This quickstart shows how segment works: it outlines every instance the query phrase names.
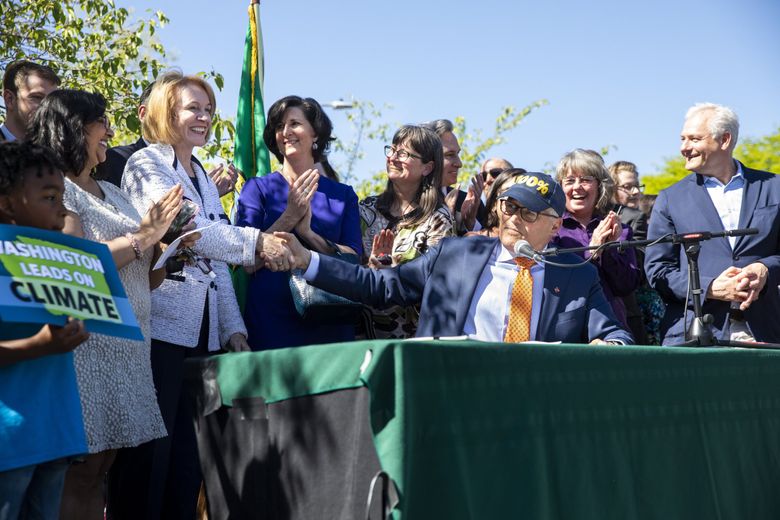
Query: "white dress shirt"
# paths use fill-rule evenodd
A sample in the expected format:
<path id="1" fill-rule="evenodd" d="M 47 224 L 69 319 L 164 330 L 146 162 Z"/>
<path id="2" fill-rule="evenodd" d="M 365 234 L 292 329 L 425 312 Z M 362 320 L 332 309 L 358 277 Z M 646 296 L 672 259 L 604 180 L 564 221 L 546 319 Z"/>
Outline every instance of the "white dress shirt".
<path id="1" fill-rule="evenodd" d="M 473 339 L 494 342 L 504 341 L 508 320 L 512 291 L 519 269 L 514 260 L 514 255 L 499 242 L 492 253 L 479 278 L 469 309 L 464 326 L 464 333 Z M 530 339 L 535 339 L 539 320 L 544 280 L 544 264 L 536 263 L 531 268 L 533 283 L 530 334 Z"/>
<path id="2" fill-rule="evenodd" d="M 728 183 L 724 185 L 721 181 L 714 177 L 705 177 L 704 185 L 723 224 L 724 230 L 738 229 L 742 202 L 743 189 L 745 181 L 740 163 L 736 162 L 737 169 L 736 174 L 732 177 Z M 728 237 L 732 251 L 738 237 Z"/>
<path id="3" fill-rule="evenodd" d="M 503 342 L 507 326 L 512 290 L 519 268 L 514 261 L 512 253 L 502 246 L 500 241 L 495 247 L 479 278 L 464 325 L 463 333 L 473 339 L 494 342 Z M 532 312 L 530 330 L 530 340 L 535 338 L 540 314 L 544 280 L 544 264 L 535 264 L 530 268 L 533 281 L 532 302 Z M 320 257 L 318 253 L 312 251 L 309 265 L 302 275 L 304 279 L 311 281 L 315 279 L 319 270 Z"/>

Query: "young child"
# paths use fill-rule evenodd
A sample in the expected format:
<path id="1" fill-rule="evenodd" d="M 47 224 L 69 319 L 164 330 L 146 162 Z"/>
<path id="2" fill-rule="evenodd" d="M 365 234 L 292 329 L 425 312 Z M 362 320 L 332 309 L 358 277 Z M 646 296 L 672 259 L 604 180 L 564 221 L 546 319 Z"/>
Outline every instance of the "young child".
<path id="1" fill-rule="evenodd" d="M 9 338 L 10 330 L 0 322 L 0 520 L 15 520 L 19 518 L 58 519 L 64 477 L 70 457 L 87 452 L 86 442 L 74 367 L 72 350 L 89 337 L 82 322 L 72 319 L 63 327 L 45 325 L 33 336 L 19 339 Z M 63 202 L 64 184 L 62 173 L 48 149 L 27 143 L 9 142 L 0 144 L 0 224 L 11 224 L 62 231 L 66 212 Z"/>

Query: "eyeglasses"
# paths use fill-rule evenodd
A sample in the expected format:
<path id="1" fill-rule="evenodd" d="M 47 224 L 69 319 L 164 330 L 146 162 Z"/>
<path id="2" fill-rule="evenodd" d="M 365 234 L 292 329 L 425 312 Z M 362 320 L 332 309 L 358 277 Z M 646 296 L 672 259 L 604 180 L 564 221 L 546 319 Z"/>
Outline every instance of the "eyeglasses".
<path id="1" fill-rule="evenodd" d="M 591 186 L 598 182 L 596 178 L 592 176 L 570 176 L 565 178 L 564 178 L 562 183 L 564 187 L 574 187 L 578 180 L 581 186 Z"/>
<path id="2" fill-rule="evenodd" d="M 384 148 L 385 157 L 390 158 L 394 155 L 401 161 L 407 161 L 410 157 L 415 158 L 422 160 L 422 157 L 402 149 L 397 149 L 390 145 L 386 145 Z"/>
<path id="3" fill-rule="evenodd" d="M 504 170 L 505 169 L 499 168 L 494 168 L 489 170 L 480 172 L 481 176 L 482 176 L 483 180 L 487 180 L 488 175 L 494 179 L 498 177 Z"/>
<path id="4" fill-rule="evenodd" d="M 558 219 L 557 215 L 541 212 L 536 212 L 519 205 L 508 199 L 501 199 L 499 206 L 502 212 L 503 213 L 508 216 L 512 216 L 519 213 L 521 219 L 528 223 L 533 223 L 537 221 L 540 216 L 544 216 Z"/>
<path id="5" fill-rule="evenodd" d="M 631 192 L 635 190 L 640 192 L 645 190 L 645 185 L 643 184 L 625 184 L 623 185 L 618 185 L 617 188 L 627 192 Z"/>

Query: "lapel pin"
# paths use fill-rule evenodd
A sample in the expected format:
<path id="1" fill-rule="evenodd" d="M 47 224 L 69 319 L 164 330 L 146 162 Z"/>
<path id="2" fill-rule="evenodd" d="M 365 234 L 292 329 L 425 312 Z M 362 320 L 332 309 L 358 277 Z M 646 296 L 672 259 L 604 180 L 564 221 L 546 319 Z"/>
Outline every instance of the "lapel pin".
<path id="1" fill-rule="evenodd" d="M 554 289 L 554 292 L 557 293 L 555 294 L 560 293 L 560 288 L 556 286 Z"/>

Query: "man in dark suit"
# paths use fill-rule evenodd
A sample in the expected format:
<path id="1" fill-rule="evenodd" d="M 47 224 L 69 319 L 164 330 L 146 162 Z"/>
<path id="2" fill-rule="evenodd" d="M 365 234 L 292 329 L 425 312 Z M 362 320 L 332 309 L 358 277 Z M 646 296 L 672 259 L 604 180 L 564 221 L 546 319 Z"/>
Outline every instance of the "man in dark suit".
<path id="1" fill-rule="evenodd" d="M 653 209 L 647 238 L 654 239 L 669 233 L 682 234 L 699 231 L 720 231 L 737 228 L 758 228 L 757 235 L 706 240 L 702 242 L 699 263 L 701 287 L 705 293 L 703 311 L 714 316 L 713 328 L 718 338 L 731 340 L 780 342 L 780 298 L 778 287 L 780 280 L 780 218 L 777 213 L 780 200 L 780 178 L 769 172 L 753 170 L 734 160 L 732 154 L 738 138 L 739 124 L 736 114 L 727 107 L 711 104 L 697 104 L 689 110 L 681 133 L 681 152 L 691 174 L 660 193 Z M 662 296 L 667 306 L 662 328 L 665 345 L 683 342 L 686 333 L 685 324 L 692 320 L 692 303 L 688 303 L 688 269 L 685 253 L 679 245 L 664 244 L 646 248 L 645 268 L 649 282 Z"/>
<path id="2" fill-rule="evenodd" d="M 25 138 L 26 127 L 43 99 L 60 85 L 60 79 L 50 67 L 25 60 L 17 60 L 8 64 L 4 72 L 2 97 L 6 109 L 5 120 L 0 127 L 0 142 L 21 140 Z"/>
<path id="3" fill-rule="evenodd" d="M 550 176 L 540 173 L 527 173 L 500 197 L 499 238 L 482 237 L 448 238 L 417 259 L 395 267 L 378 270 L 357 266 L 306 250 L 291 234 L 278 234 L 288 240 L 293 254 L 295 267 L 306 270 L 304 277 L 318 287 L 373 306 L 422 304 L 417 337 L 465 336 L 488 341 L 503 341 L 506 336 L 514 286 L 520 270 L 513 257 L 516 242 L 526 241 L 535 249 L 543 249 L 560 227 L 565 201 L 562 189 Z M 632 337 L 619 326 L 602 291 L 596 269 L 591 265 L 574 268 L 564 268 L 552 265 L 537 264 L 531 266 L 532 287 L 528 336 L 530 340 L 576 343 L 632 343 Z M 573 255 L 556 256 L 556 263 L 576 264 L 580 258 Z"/>
<path id="4" fill-rule="evenodd" d="M 108 181 L 121 188 L 121 183 L 122 177 L 126 164 L 133 153 L 146 147 L 148 143 L 141 136 L 137 141 L 131 144 L 112 147 L 106 151 L 106 160 L 98 165 L 96 172 L 97 178 Z M 144 89 L 141 94 L 137 111 L 138 119 L 142 124 L 147 109 L 146 104 L 148 98 L 155 83 L 151 81 Z"/>
<path id="5" fill-rule="evenodd" d="M 459 156 L 461 150 L 452 121 L 445 119 L 438 119 L 420 125 L 436 133 L 441 140 L 444 158 L 442 176 L 442 192 L 445 197 L 445 201 L 454 219 L 457 234 L 462 235 L 470 231 L 477 231 L 481 229 L 487 217 L 487 212 L 481 200 L 484 182 L 481 176 L 474 176 L 466 192 L 456 188 L 459 169 L 463 166 Z"/>

